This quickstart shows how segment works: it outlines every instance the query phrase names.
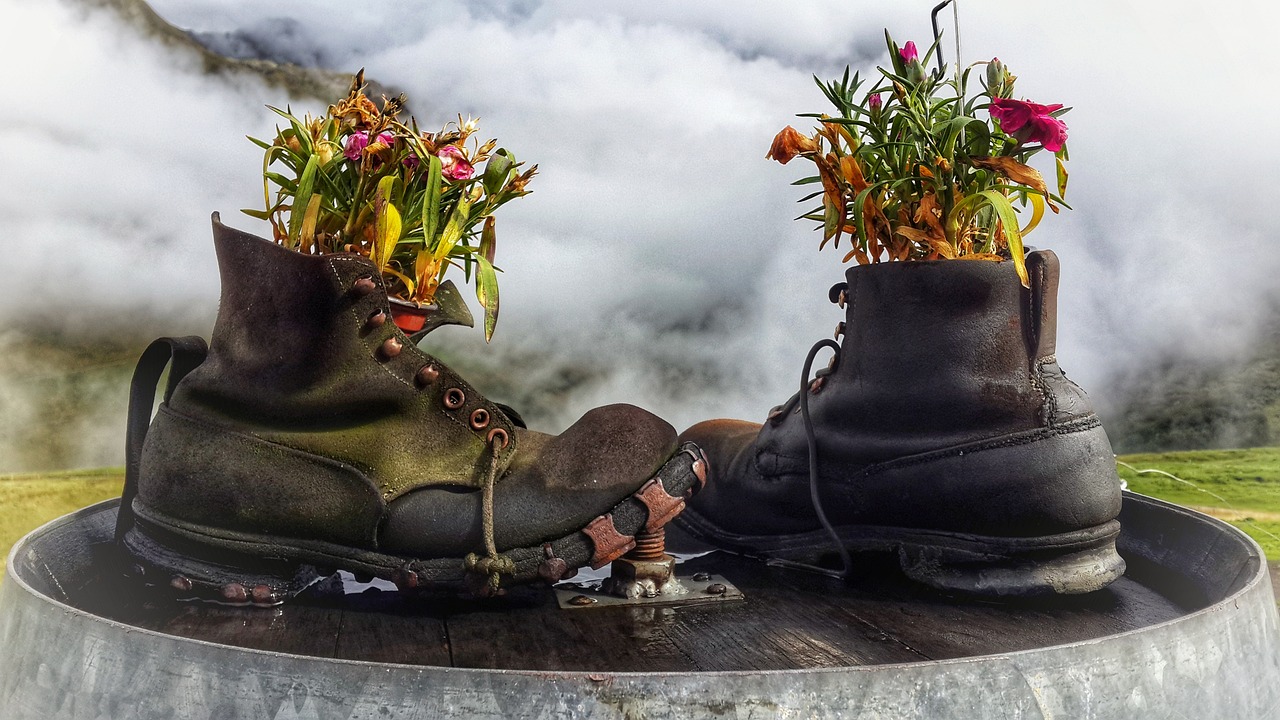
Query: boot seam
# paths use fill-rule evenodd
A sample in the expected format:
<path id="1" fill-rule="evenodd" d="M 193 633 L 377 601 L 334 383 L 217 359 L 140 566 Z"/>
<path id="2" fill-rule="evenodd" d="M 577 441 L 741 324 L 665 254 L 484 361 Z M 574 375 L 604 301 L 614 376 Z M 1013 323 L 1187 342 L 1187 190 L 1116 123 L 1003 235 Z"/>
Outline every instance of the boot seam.
<path id="1" fill-rule="evenodd" d="M 408 387 L 412 390 L 416 390 L 414 384 L 395 373 L 385 364 L 375 362 L 375 365 L 384 372 L 402 384 Z M 338 262 L 341 258 L 331 258 L 327 264 L 337 283 L 338 292 L 342 293 L 342 278 L 336 268 Z M 359 317 L 355 314 L 354 305 L 345 314 L 354 321 L 353 330 L 358 336 L 361 324 Z M 397 332 L 393 331 L 393 337 Z"/>
<path id="2" fill-rule="evenodd" d="M 1101 421 L 1094 413 L 1067 423 L 999 436 L 976 442 L 940 449 L 866 466 L 860 472 L 867 475 L 895 469 L 933 462 L 943 458 L 1029 444 L 1058 435 L 1067 435 L 1090 430 L 1101 426 Z"/>
<path id="3" fill-rule="evenodd" d="M 1056 436 L 1084 432 L 1101 426 L 1101 420 L 1093 413 L 1087 416 L 1066 423 L 996 436 L 971 442 L 923 452 L 863 466 L 851 472 L 861 475 L 872 475 L 891 470 L 934 462 L 940 459 L 964 454 L 1024 445 Z M 759 466 L 762 455 L 769 454 L 797 462 L 808 461 L 805 457 L 772 453 L 762 449 L 756 453 L 757 470 L 762 470 Z M 775 470 L 772 474 L 782 477 L 801 473 L 779 473 Z M 769 476 L 762 471 L 762 476 Z"/>

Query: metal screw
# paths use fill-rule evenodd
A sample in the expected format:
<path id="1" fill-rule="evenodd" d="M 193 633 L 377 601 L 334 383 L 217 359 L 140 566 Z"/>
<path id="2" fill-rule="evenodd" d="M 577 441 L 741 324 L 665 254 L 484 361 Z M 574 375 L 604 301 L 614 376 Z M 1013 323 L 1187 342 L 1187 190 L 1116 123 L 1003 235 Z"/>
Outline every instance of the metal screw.
<path id="1" fill-rule="evenodd" d="M 691 577 L 696 582 L 707 582 L 711 580 L 711 575 L 706 572 L 698 572 Z"/>
<path id="2" fill-rule="evenodd" d="M 723 595 L 727 592 L 727 588 L 724 584 L 716 583 L 708 586 L 705 591 L 706 593 L 714 595 Z"/>
<path id="3" fill-rule="evenodd" d="M 593 598 L 583 595 L 577 595 L 568 600 L 569 604 L 577 606 L 584 606 L 594 604 L 598 601 Z"/>

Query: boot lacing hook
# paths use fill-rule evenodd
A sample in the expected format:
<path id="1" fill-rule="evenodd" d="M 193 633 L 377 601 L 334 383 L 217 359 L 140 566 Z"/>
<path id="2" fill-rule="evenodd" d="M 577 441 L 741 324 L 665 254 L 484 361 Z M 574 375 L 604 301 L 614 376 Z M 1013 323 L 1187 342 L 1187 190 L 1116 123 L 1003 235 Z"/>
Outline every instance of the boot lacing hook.
<path id="1" fill-rule="evenodd" d="M 823 527 L 833 541 L 840 555 L 843 567 L 839 577 L 848 577 L 852 567 L 851 556 L 838 534 L 827 518 L 822 507 L 818 487 L 817 445 L 808 406 L 810 383 L 809 377 L 812 364 L 817 353 L 824 348 L 830 348 L 838 354 L 841 350 L 840 345 L 833 340 L 823 339 L 811 348 L 806 358 L 802 373 L 799 401 L 808 447 L 808 457 L 810 477 L 809 486 L 812 505 Z"/>
<path id="2" fill-rule="evenodd" d="M 471 552 L 464 559 L 466 570 L 471 573 L 487 576 L 487 593 L 496 594 L 500 587 L 501 574 L 511 575 L 515 573 L 515 562 L 508 557 L 497 552 L 494 531 L 493 493 L 498 467 L 498 453 L 500 449 L 497 436 L 493 436 L 488 443 L 491 459 L 490 466 L 482 490 L 482 514 L 483 532 L 486 555 L 482 558 Z"/>

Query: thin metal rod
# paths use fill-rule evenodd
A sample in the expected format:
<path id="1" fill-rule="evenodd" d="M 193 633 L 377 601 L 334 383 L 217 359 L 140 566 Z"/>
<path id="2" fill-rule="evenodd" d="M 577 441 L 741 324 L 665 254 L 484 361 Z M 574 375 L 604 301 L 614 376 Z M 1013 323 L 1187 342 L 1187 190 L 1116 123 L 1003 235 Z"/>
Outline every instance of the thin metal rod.
<path id="1" fill-rule="evenodd" d="M 934 75 L 941 77 L 943 70 L 943 59 L 941 46 L 939 42 L 941 34 L 938 24 L 938 15 L 940 11 L 948 5 L 956 1 L 954 0 L 945 0 L 933 8 L 931 12 L 931 19 L 934 41 L 937 51 L 937 68 Z M 958 36 L 958 26 L 957 28 L 957 38 Z"/>

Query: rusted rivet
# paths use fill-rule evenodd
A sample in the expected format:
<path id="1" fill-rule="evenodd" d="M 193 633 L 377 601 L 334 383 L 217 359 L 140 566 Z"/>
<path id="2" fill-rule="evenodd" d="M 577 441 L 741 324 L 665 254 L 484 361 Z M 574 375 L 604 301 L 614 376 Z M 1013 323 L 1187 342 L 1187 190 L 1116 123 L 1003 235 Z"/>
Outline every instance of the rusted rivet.
<path id="1" fill-rule="evenodd" d="M 711 578 L 710 573 L 704 572 L 699 572 L 692 575 L 692 580 L 696 582 L 709 582 Z"/>
<path id="2" fill-rule="evenodd" d="M 443 399 L 443 403 L 446 408 L 453 409 L 457 409 L 463 406 L 465 402 L 465 394 L 460 388 L 449 388 L 445 393 Z"/>
<path id="3" fill-rule="evenodd" d="M 410 569 L 405 568 L 396 571 L 393 578 L 394 582 L 399 590 L 411 590 L 418 587 L 420 579 L 417 572 Z"/>
<path id="4" fill-rule="evenodd" d="M 846 323 L 842 321 L 837 324 L 835 329 L 834 336 L 835 339 L 839 339 L 845 332 Z"/>
<path id="5" fill-rule="evenodd" d="M 369 316 L 367 320 L 367 326 L 371 328 L 377 328 L 382 326 L 386 323 L 387 316 L 386 312 L 381 309 L 378 309 Z"/>
<path id="6" fill-rule="evenodd" d="M 567 562 L 558 557 L 552 557 L 543 560 L 538 567 L 538 574 L 546 583 L 553 584 L 560 581 L 568 571 Z"/>
<path id="7" fill-rule="evenodd" d="M 230 583 L 222 587 L 221 594 L 226 601 L 234 603 L 243 603 L 248 601 L 249 594 L 245 587 L 239 583 Z"/>
<path id="8" fill-rule="evenodd" d="M 426 387 L 435 383 L 439 376 L 439 371 L 435 366 L 430 364 L 421 368 L 416 374 L 415 379 L 419 387 Z"/>
<path id="9" fill-rule="evenodd" d="M 191 580 L 184 576 L 178 575 L 171 578 L 170 585 L 173 589 L 184 592 L 191 590 L 193 585 Z"/>
<path id="10" fill-rule="evenodd" d="M 390 337 L 380 346 L 380 351 L 383 357 L 389 359 L 393 358 L 399 355 L 403 347 L 402 342 L 396 337 Z"/>
<path id="11" fill-rule="evenodd" d="M 494 445 L 497 450 L 504 449 L 510 440 L 506 431 L 498 426 L 490 430 L 486 438 L 487 442 Z"/>
<path id="12" fill-rule="evenodd" d="M 725 585 L 718 583 L 708 585 L 705 591 L 707 594 L 718 595 L 723 595 L 727 592 L 727 588 Z"/>
<path id="13" fill-rule="evenodd" d="M 598 601 L 585 595 L 577 595 L 568 600 L 569 604 L 577 606 L 584 606 L 594 604 Z"/>
<path id="14" fill-rule="evenodd" d="M 251 594 L 252 599 L 255 603 L 264 604 L 272 603 L 276 600 L 276 596 L 273 590 L 268 586 L 264 584 L 259 584 L 254 587 Z"/>
<path id="15" fill-rule="evenodd" d="M 376 290 L 377 286 L 372 277 L 368 276 L 364 276 L 356 280 L 351 287 L 351 292 L 357 296 L 364 296 L 369 294 Z"/>
<path id="16" fill-rule="evenodd" d="M 816 394 L 821 391 L 825 383 L 825 378 L 820 377 L 814 379 L 809 386 L 809 392 L 812 394 Z"/>
<path id="17" fill-rule="evenodd" d="M 476 430 L 481 430 L 488 426 L 490 418 L 488 412 L 483 408 L 479 408 L 472 412 L 469 422 L 472 428 Z"/>
<path id="18" fill-rule="evenodd" d="M 837 303 L 840 308 L 843 309 L 845 308 L 847 300 L 847 290 L 841 290 L 838 296 Z"/>

